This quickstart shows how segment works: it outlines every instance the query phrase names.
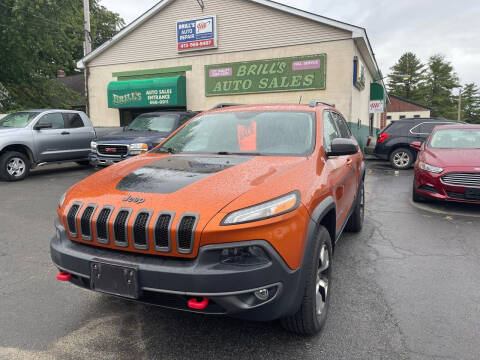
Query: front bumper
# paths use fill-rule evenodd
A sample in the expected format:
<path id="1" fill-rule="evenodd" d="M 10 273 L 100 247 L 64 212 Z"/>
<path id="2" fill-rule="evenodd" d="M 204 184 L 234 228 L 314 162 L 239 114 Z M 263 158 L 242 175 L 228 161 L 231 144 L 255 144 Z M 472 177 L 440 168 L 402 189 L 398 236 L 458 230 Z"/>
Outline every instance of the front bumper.
<path id="1" fill-rule="evenodd" d="M 70 282 L 90 290 L 91 262 L 105 262 L 138 269 L 138 281 L 139 295 L 137 301 L 181 310 L 213 314 L 224 314 L 251 320 L 268 321 L 295 313 L 299 303 L 298 299 L 303 295 L 303 283 L 300 269 L 292 271 L 274 249 L 266 241 L 260 240 L 237 243 L 202 246 L 196 259 L 177 259 L 155 256 L 121 252 L 73 242 L 69 240 L 61 224 L 56 222 L 57 234 L 51 241 L 51 258 L 57 268 L 72 275 Z M 223 264 L 219 262 L 219 254 L 224 247 L 255 245 L 261 246 L 271 259 L 268 263 L 246 266 Z M 207 297 L 210 301 L 208 306 L 202 310 L 192 310 L 187 304 L 189 299 Z M 253 293 L 260 289 L 269 289 L 269 297 L 261 302 Z"/>
<path id="2" fill-rule="evenodd" d="M 106 156 L 100 155 L 96 153 L 90 153 L 89 156 L 89 161 L 91 165 L 96 166 L 105 166 L 112 165 L 119 162 L 133 157 L 137 155 L 129 155 L 118 157 L 120 156 Z"/>
<path id="3" fill-rule="evenodd" d="M 441 177 L 446 174 L 445 172 L 438 174 L 432 173 L 415 167 L 414 184 L 416 190 L 418 194 L 424 197 L 444 201 L 480 204 L 480 200 L 466 198 L 467 187 L 455 186 L 445 184 L 441 181 Z"/>

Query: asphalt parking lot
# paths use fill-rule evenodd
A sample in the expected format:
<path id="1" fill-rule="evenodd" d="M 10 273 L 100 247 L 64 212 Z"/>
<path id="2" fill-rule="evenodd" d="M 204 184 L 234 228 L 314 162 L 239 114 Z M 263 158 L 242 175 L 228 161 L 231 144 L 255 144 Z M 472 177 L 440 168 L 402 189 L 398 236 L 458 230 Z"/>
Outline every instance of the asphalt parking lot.
<path id="1" fill-rule="evenodd" d="M 96 170 L 75 165 L 50 166 L 35 170 L 24 182 L 12 183 L 0 182 L 0 344 L 0 359 L 301 359 L 479 359 L 480 350 L 480 206 L 426 204 L 417 206 L 411 202 L 412 170 L 396 173 L 381 161 L 369 161 L 366 185 L 367 195 L 367 211 L 364 228 L 359 235 L 345 234 L 337 246 L 334 259 L 332 300 L 329 317 L 323 333 L 316 337 L 304 338 L 285 332 L 277 322 L 259 323 L 179 312 L 130 302 L 77 288 L 69 284 L 55 281 L 56 270 L 50 260 L 49 245 L 58 198 L 68 187 Z"/>

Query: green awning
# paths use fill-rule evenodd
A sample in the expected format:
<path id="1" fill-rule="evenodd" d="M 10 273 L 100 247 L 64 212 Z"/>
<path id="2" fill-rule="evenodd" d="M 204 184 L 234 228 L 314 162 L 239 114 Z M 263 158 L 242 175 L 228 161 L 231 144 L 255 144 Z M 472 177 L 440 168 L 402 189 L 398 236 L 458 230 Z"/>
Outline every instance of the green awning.
<path id="1" fill-rule="evenodd" d="M 108 104 L 109 108 L 134 108 L 157 107 L 168 107 L 177 106 L 186 107 L 186 80 L 185 76 L 170 77 L 143 79 L 123 81 L 115 81 L 108 84 Z"/>
<path id="2" fill-rule="evenodd" d="M 379 100 L 383 100 L 386 98 L 385 93 L 385 91 L 382 85 L 378 83 L 371 83 L 370 86 L 370 100 L 372 101 Z"/>

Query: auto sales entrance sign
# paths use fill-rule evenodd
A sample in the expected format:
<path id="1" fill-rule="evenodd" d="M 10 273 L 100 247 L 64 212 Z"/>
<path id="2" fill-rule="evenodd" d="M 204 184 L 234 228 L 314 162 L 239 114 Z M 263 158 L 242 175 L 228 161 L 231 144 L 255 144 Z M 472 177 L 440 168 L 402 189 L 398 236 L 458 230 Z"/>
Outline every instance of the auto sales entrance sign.
<path id="1" fill-rule="evenodd" d="M 182 52 L 202 50 L 217 48 L 217 33 L 216 16 L 209 16 L 190 20 L 178 21 L 177 24 L 177 40 L 178 52 Z"/>

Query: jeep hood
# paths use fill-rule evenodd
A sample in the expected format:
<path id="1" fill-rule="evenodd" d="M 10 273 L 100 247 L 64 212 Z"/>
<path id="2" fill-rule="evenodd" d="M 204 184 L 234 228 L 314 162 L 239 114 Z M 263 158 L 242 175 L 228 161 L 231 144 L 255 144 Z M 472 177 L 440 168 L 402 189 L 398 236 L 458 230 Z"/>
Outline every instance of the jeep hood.
<path id="1" fill-rule="evenodd" d="M 200 214 L 200 223 L 204 225 L 223 208 L 241 195 L 258 186 L 263 185 L 288 172 L 294 171 L 299 165 L 305 163 L 306 159 L 301 157 L 225 156 L 195 155 L 162 155 L 149 153 L 117 164 L 103 170 L 75 185 L 69 192 L 65 203 L 75 201 L 95 204 L 99 206 L 112 205 L 116 208 L 129 206 L 135 212 L 141 209 L 157 211 L 172 211 L 179 215 L 192 212 Z M 129 198 L 145 200 L 139 203 L 128 201 Z M 261 202 L 267 199 L 257 199 Z"/>

